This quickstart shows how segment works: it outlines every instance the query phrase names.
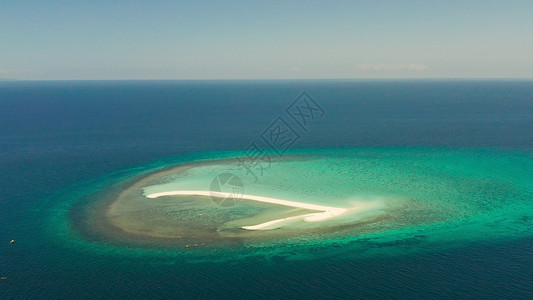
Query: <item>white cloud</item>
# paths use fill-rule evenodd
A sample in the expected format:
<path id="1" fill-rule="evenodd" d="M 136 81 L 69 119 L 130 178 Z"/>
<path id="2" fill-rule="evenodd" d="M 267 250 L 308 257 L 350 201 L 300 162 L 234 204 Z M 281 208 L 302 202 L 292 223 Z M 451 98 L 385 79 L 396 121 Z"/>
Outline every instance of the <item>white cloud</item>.
<path id="1" fill-rule="evenodd" d="M 0 67 L 0 74 L 9 74 L 10 72 L 8 70 L 2 69 Z"/>
<path id="2" fill-rule="evenodd" d="M 412 71 L 425 71 L 430 69 L 425 65 L 423 64 L 410 64 L 408 65 L 407 66 L 407 70 Z"/>
<path id="3" fill-rule="evenodd" d="M 366 64 L 364 65 L 360 65 L 356 67 L 356 69 L 364 71 L 374 71 L 378 72 L 385 71 L 423 71 L 430 70 L 428 69 L 430 68 L 423 64 Z"/>

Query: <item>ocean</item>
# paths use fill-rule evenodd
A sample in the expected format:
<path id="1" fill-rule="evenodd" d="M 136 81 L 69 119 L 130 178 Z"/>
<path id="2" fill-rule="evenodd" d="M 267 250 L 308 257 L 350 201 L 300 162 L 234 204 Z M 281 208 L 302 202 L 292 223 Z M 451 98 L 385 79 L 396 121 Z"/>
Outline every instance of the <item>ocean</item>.
<path id="1" fill-rule="evenodd" d="M 138 298 L 261 299 L 445 298 L 478 298 L 531 299 L 533 295 L 533 166 L 533 80 L 322 80 L 244 81 L 20 81 L 0 82 L 0 276 L 0 299 Z M 487 196 L 482 205 L 489 206 L 486 218 L 468 219 L 463 223 L 474 226 L 460 239 L 461 227 L 444 226 L 436 233 L 420 227 L 418 234 L 352 240 L 348 246 L 333 242 L 327 247 L 288 245 L 260 249 L 209 249 L 192 256 L 178 254 L 183 250 L 122 244 L 85 235 L 77 229 L 79 210 L 91 205 L 91 195 L 131 176 L 176 163 L 223 156 L 227 153 L 246 153 L 254 142 L 275 152 L 286 153 L 361 151 L 385 153 L 460 153 L 460 157 L 449 161 L 472 163 L 461 175 L 461 180 L 481 163 L 486 178 L 513 178 L 516 194 L 506 193 L 505 206 L 492 205 Z M 267 135 L 276 123 L 294 133 L 290 141 L 277 144 Z M 483 190 L 479 184 L 475 195 L 495 195 L 494 189 Z M 437 245 L 423 241 L 447 238 Z M 331 251 L 329 255 L 299 255 Z M 308 110 L 299 105 L 307 98 Z M 297 107 L 306 117 L 295 114 Z M 472 234 L 480 227 L 480 235 Z"/>

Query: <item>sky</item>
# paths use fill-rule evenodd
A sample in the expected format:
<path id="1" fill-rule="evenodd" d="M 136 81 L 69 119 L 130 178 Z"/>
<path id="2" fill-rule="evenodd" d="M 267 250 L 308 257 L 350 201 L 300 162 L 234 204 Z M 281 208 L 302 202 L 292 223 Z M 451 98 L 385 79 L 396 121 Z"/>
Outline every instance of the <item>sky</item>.
<path id="1" fill-rule="evenodd" d="M 54 1 L 0 0 L 0 78 L 30 80 L 177 79 L 304 79 L 397 78 L 533 78 L 533 1 L 472 1 L 468 0 L 428 1 L 364 1 L 253 1 L 138 1 L 134 0 Z"/>

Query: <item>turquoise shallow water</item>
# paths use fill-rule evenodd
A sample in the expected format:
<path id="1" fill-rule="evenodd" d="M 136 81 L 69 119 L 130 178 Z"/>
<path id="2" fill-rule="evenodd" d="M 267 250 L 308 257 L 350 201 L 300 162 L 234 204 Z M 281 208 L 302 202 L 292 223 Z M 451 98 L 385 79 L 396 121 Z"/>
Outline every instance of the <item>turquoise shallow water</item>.
<path id="1" fill-rule="evenodd" d="M 334 256 L 338 258 L 363 259 L 378 256 L 394 256 L 466 246 L 470 243 L 488 243 L 532 235 L 533 210 L 531 203 L 533 192 L 532 177 L 533 161 L 529 152 L 482 149 L 454 150 L 450 149 L 404 149 L 308 150 L 274 158 L 258 180 L 250 176 L 232 160 L 216 160 L 234 157 L 236 152 L 215 152 L 170 159 L 105 177 L 52 196 L 59 205 L 53 210 L 48 225 L 50 239 L 77 251 L 135 257 L 167 257 L 175 259 L 185 259 L 189 262 L 241 260 L 245 257 L 263 257 L 282 256 L 291 260 L 306 260 Z M 218 174 L 231 172 L 243 178 L 245 193 L 330 206 L 349 207 L 364 203 L 384 203 L 372 212 L 371 217 L 382 216 L 382 220 L 359 225 L 370 217 L 361 218 L 357 213 L 310 225 L 319 227 L 354 224 L 359 226 L 318 234 L 299 234 L 273 242 L 244 242 L 242 246 L 202 249 L 187 251 L 157 247 L 157 240 L 152 247 L 116 244 L 108 239 L 88 239 L 75 228 L 70 210 L 89 195 L 133 176 L 177 164 L 184 164 L 203 161 L 201 165 L 178 174 L 164 177 L 162 185 L 147 187 L 153 191 L 165 191 L 177 189 L 207 190 L 212 179 Z M 238 209 L 238 206 L 220 209 Z"/>
<path id="2" fill-rule="evenodd" d="M 0 240 L 0 287 L 0 299 L 155 299 L 288 299 L 361 298 L 402 299 L 467 298 L 530 299 L 533 294 L 533 235 L 531 231 L 531 155 L 533 147 L 533 83 L 526 80 L 353 80 L 309 81 L 188 81 L 22 82 L 0 83 Z M 246 240 L 231 247 L 200 247 L 187 251 L 182 247 L 160 246 L 151 239 L 149 244 L 127 243 L 89 231 L 83 214 L 117 191 L 125 189 L 134 180 L 173 165 L 238 156 L 279 117 L 285 118 L 301 137 L 293 146 L 294 154 L 332 154 L 355 153 L 338 175 L 331 160 L 317 160 L 310 164 L 286 161 L 285 167 L 273 165 L 256 184 L 242 175 L 248 191 L 344 205 L 350 196 L 360 200 L 362 191 L 372 200 L 385 197 L 398 205 L 386 211 L 386 220 L 340 230 L 289 236 L 277 241 Z M 326 111 L 324 117 L 311 123 L 305 132 L 284 111 L 304 90 Z M 225 165 L 214 170 L 238 172 L 237 166 Z M 332 189 L 316 178 L 325 178 L 341 188 Z M 211 179 L 207 173 L 198 172 L 202 183 Z M 316 195 L 335 195 L 343 197 L 319 199 Z M 300 163 L 311 171 L 327 176 L 311 176 Z M 296 174 L 281 182 L 278 175 Z M 232 207 L 228 212 L 248 210 Z"/>

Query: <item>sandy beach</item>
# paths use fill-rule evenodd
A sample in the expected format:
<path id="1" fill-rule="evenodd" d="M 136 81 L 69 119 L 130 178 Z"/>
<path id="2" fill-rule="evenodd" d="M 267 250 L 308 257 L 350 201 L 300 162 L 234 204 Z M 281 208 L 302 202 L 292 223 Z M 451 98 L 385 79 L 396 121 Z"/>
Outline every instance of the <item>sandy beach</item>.
<path id="1" fill-rule="evenodd" d="M 247 226 L 243 226 L 242 229 L 251 230 L 268 230 L 281 227 L 284 223 L 297 220 L 303 220 L 307 222 L 317 222 L 332 218 L 341 215 L 349 209 L 343 208 L 333 207 L 286 200 L 260 196 L 243 194 L 240 198 L 242 199 L 261 202 L 265 203 L 276 204 L 292 207 L 320 211 L 316 213 L 312 213 L 286 218 L 277 219 L 255 225 Z M 231 193 L 206 191 L 196 191 L 178 190 L 176 191 L 171 191 L 148 194 L 144 197 L 152 199 L 165 196 L 202 196 L 224 198 L 235 196 Z"/>

